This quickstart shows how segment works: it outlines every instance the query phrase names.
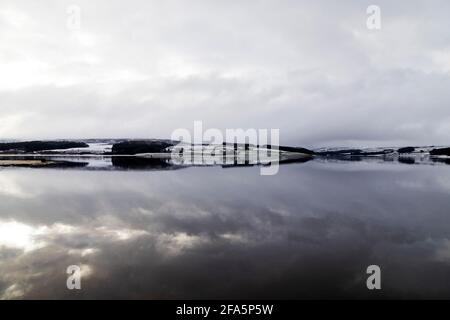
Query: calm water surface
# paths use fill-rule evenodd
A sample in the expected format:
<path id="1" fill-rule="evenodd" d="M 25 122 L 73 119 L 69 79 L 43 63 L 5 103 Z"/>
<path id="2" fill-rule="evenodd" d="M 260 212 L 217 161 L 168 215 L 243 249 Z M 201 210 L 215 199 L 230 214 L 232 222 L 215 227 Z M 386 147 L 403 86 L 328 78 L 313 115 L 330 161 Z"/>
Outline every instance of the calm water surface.
<path id="1" fill-rule="evenodd" d="M 283 165 L 276 176 L 260 176 L 258 168 L 228 168 L 214 167 L 153 171 L 97 171 L 5 168 L 0 170 L 0 298 L 51 299 L 132 298 L 159 299 L 176 298 L 450 298 L 450 165 L 412 165 L 393 163 L 311 161 L 307 163 Z M 366 289 L 366 267 L 372 264 L 380 265 L 382 272 L 382 291 L 374 292 Z M 83 274 L 81 291 L 69 291 L 66 287 L 68 265 L 81 265 Z"/>

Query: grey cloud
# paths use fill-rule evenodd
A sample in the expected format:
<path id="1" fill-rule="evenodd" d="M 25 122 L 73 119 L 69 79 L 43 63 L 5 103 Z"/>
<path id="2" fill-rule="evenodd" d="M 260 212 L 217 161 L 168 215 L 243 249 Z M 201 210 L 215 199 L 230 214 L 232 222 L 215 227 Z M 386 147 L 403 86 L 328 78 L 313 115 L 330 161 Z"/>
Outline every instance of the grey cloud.
<path id="1" fill-rule="evenodd" d="M 366 30 L 366 5 L 355 1 L 338 3 L 297 1 L 196 1 L 188 3 L 181 1 L 130 1 L 125 5 L 120 1 L 78 1 L 82 14 L 81 31 L 75 32 L 66 29 L 67 7 L 72 1 L 48 1 L 48 6 L 24 1 L 3 1 L 0 7 L 0 66 L 3 70 L 0 77 L 0 135 L 7 138 L 164 137 L 168 137 L 175 128 L 192 128 L 193 120 L 203 120 L 207 127 L 224 128 L 280 128 L 282 143 L 311 146 L 344 145 L 448 144 L 450 109 L 449 88 L 450 55 L 447 17 L 443 13 L 449 5 L 446 1 L 379 2 L 382 12 L 382 30 L 376 31 Z"/>

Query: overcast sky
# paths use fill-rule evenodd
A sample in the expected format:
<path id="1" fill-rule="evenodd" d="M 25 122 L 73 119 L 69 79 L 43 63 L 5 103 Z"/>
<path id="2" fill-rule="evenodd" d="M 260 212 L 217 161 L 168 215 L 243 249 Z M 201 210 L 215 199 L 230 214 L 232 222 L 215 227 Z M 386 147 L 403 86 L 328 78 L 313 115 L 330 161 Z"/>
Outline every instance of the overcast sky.
<path id="1" fill-rule="evenodd" d="M 203 120 L 205 128 L 279 128 L 282 143 L 309 146 L 358 145 L 450 144 L 450 1 L 322 1 L 192 0 L 188 1 L 108 0 L 44 0 L 40 1 L 0 0 L 0 139 L 124 137 L 168 138 L 176 128 L 193 129 L 193 120 Z M 381 30 L 368 30 L 366 7 L 376 3 L 381 9 Z M 81 8 L 80 29 L 73 23 L 70 4 Z"/>

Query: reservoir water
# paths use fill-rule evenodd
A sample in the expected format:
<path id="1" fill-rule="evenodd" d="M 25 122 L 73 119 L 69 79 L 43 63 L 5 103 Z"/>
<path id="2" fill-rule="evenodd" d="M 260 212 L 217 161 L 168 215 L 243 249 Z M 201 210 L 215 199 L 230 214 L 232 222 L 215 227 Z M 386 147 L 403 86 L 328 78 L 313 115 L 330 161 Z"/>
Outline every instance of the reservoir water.
<path id="1" fill-rule="evenodd" d="M 171 171 L 161 166 L 154 170 L 100 170 L 25 168 L 0 168 L 0 299 L 85 299 L 108 298 L 140 299 L 285 298 L 293 299 L 308 298 L 450 298 L 450 166 L 443 163 L 424 165 L 377 161 L 313 161 L 283 165 L 276 176 L 261 176 L 258 167 L 189 167 Z M 80 266 L 82 271 L 81 290 L 67 290 L 67 268 L 72 265 Z M 378 265 L 381 270 L 381 290 L 367 290 L 368 265 Z"/>

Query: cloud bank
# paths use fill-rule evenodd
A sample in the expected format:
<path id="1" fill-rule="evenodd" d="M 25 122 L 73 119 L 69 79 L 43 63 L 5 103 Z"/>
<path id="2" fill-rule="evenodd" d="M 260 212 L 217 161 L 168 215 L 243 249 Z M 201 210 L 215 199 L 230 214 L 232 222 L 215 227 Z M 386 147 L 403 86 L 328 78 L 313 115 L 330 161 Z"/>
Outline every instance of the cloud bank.
<path id="1" fill-rule="evenodd" d="M 333 3 L 326 1 L 217 1 L 195 0 L 191 1 L 97 0 L 58 1 L 47 0 L 36 3 L 20 0 L 0 2 L 0 138 L 139 138 L 167 138 L 177 128 L 193 128 L 193 120 L 203 120 L 205 127 L 224 128 L 279 128 L 282 143 L 307 146 L 354 145 L 449 144 L 450 120 L 450 42 L 448 13 L 450 9 L 449 1 L 376 1 L 381 10 L 381 30 L 369 30 L 366 26 L 368 2 L 348 1 Z M 70 5 L 80 9 L 79 29 L 70 28 Z"/>

